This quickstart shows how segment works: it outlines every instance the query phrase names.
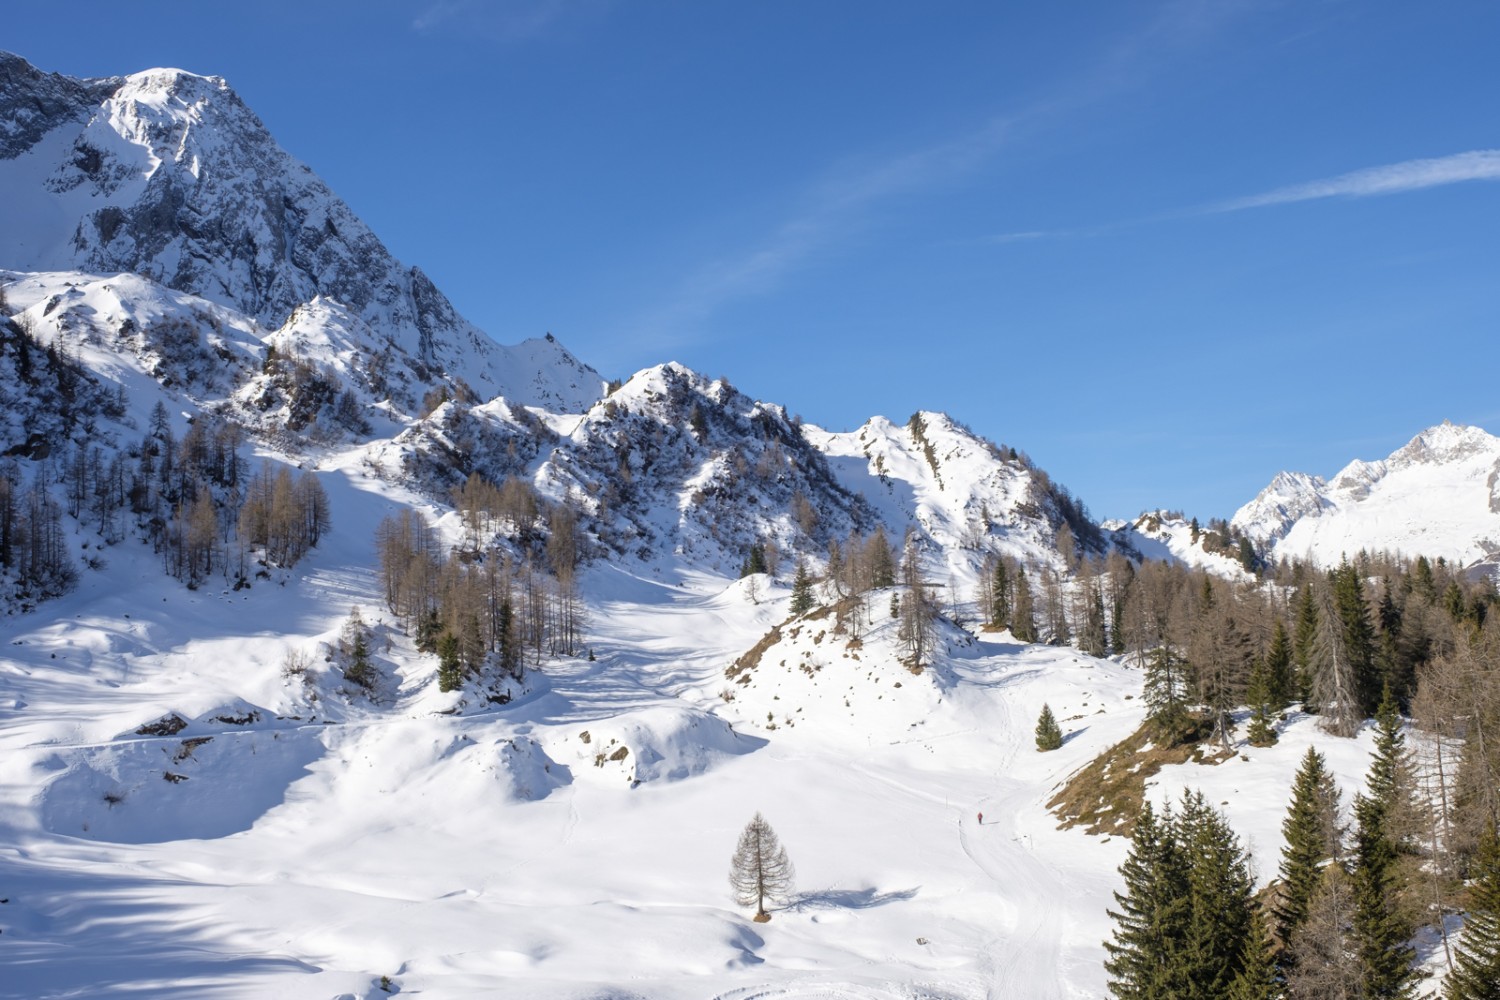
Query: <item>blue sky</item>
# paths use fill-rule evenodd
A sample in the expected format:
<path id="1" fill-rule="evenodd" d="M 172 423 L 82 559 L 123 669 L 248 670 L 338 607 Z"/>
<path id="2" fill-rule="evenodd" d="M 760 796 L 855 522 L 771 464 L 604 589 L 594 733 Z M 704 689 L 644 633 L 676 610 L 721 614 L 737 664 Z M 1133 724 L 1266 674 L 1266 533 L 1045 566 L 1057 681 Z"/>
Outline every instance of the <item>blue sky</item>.
<path id="1" fill-rule="evenodd" d="M 95 77 L 166 65 L 225 76 L 289 150 L 319 172 L 405 261 L 422 266 L 467 316 L 506 343 L 550 331 L 608 377 L 675 359 L 837 430 L 878 413 L 902 420 L 917 408 L 946 410 L 984 435 L 1026 451 L 1101 516 L 1129 516 L 1156 505 L 1227 517 L 1283 467 L 1329 475 L 1350 459 L 1380 457 L 1444 418 L 1500 430 L 1500 58 L 1500 6 L 1489 2 L 1109 2 L 1060 4 L 547 0 L 194 4 L 76 2 L 65 25 L 35 3 L 9 10 L 0 44 L 48 70 Z"/>

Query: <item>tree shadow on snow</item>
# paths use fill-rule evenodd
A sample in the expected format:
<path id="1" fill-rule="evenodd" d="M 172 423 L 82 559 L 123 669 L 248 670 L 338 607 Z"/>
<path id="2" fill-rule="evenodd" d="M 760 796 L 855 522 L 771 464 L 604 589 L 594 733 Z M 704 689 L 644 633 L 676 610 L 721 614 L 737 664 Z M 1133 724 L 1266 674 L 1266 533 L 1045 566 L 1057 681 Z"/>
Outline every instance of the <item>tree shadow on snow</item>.
<path id="1" fill-rule="evenodd" d="M 166 901 L 166 892 L 182 888 L 170 878 L 69 870 L 59 866 L 14 861 L 0 866 L 0 877 L 7 903 L 0 907 L 0 956 L 6 972 L 0 980 L 0 997 L 86 996 L 96 998 L 151 996 L 155 1000 L 194 1000 L 242 996 L 266 987 L 266 977 L 317 973 L 322 970 L 291 957 L 236 953 L 228 943 L 214 939 L 203 919 L 201 895 L 195 903 Z M 202 892 L 226 891 L 227 886 L 204 886 Z"/>
<path id="2" fill-rule="evenodd" d="M 882 893 L 872 887 L 855 890 L 830 889 L 799 893 L 784 907 L 790 911 L 829 909 L 868 909 L 914 898 L 920 887 Z"/>

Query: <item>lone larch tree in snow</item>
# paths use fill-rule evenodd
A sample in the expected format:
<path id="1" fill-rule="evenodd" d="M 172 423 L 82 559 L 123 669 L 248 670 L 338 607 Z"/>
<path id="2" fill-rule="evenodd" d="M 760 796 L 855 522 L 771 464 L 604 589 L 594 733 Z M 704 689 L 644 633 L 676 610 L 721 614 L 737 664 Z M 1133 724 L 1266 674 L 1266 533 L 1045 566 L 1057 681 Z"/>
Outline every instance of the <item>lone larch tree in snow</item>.
<path id="1" fill-rule="evenodd" d="M 765 909 L 767 902 L 785 901 L 791 891 L 794 874 L 793 867 L 775 832 L 758 811 L 742 833 L 732 859 L 729 879 L 737 904 L 757 907 L 753 920 L 764 923 L 771 918 Z"/>

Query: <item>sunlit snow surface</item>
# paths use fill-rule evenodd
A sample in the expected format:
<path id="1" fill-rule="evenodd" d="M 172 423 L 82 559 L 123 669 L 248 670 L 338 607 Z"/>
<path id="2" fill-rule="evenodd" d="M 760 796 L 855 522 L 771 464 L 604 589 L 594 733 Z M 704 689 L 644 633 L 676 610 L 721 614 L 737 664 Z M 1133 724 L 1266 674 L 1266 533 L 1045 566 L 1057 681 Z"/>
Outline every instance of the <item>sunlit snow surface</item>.
<path id="1" fill-rule="evenodd" d="M 877 594 L 868 633 L 853 651 L 826 618 L 788 626 L 742 686 L 723 671 L 785 616 L 786 589 L 688 573 L 645 578 L 603 565 L 586 574 L 594 657 L 548 661 L 511 705 L 483 710 L 437 692 L 431 658 L 418 657 L 384 612 L 367 562 L 374 523 L 394 505 L 352 467 L 324 470 L 337 529 L 293 576 L 259 581 L 250 591 L 189 590 L 164 579 L 150 554 L 127 543 L 106 552 L 109 565 L 41 614 L 8 620 L 0 679 L 0 917 L 4 996 L 302 997 L 379 996 L 379 976 L 414 996 L 599 997 L 1102 997 L 1106 909 L 1126 843 L 1056 831 L 1043 805 L 1061 779 L 1139 724 L 1139 673 L 1116 663 L 947 628 L 937 663 L 918 677 L 896 663 L 890 614 Z M 1283 746 L 1214 768 L 1167 772 L 1161 794 L 1199 782 L 1248 830 L 1263 874 L 1272 871 L 1288 778 L 1313 727 L 1299 723 Z M 768 925 L 730 899 L 726 867 L 741 827 L 758 810 L 774 825 L 797 868 L 797 895 Z M 375 625 L 385 693 L 378 704 L 342 697 L 320 654 L 354 604 Z M 1045 700 L 1070 734 L 1061 752 L 1036 754 L 1032 730 Z M 280 676 L 288 647 L 313 654 L 318 678 L 309 688 Z M 1334 742 L 1334 767 L 1351 789 L 1363 764 L 1362 743 Z M 135 733 L 170 712 L 189 724 L 169 737 Z"/>
<path id="2" fill-rule="evenodd" d="M 1424 431 L 1382 461 L 1353 461 L 1329 481 L 1298 473 L 1283 473 L 1235 514 L 1233 524 L 1283 557 L 1309 558 L 1328 567 L 1364 551 L 1387 551 L 1444 558 L 1461 566 L 1500 559 L 1500 440 L 1480 428 L 1444 423 Z"/>

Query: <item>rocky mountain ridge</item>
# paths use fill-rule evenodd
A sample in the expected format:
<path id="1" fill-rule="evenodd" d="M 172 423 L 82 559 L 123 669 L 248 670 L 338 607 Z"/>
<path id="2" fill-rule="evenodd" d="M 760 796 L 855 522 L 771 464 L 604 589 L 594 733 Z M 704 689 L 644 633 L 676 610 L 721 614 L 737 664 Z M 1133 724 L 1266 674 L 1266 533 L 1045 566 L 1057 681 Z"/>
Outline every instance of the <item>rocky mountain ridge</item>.
<path id="1" fill-rule="evenodd" d="M 1500 550 L 1500 440 L 1482 429 L 1445 422 L 1422 432 L 1384 459 L 1373 461 L 1354 460 L 1330 480 L 1302 473 L 1282 473 L 1236 513 L 1231 523 L 1274 556 L 1308 558 L 1327 566 L 1363 551 L 1383 550 L 1442 557 L 1466 566 L 1492 561 Z"/>
<path id="2" fill-rule="evenodd" d="M 602 378 L 566 353 L 500 346 L 462 317 L 422 271 L 397 261 L 376 235 L 309 168 L 285 152 L 224 79 L 172 69 L 154 69 L 117 78 L 83 81 L 38 71 L 19 57 L 0 52 L 0 187 L 8 193 L 0 206 L 0 266 L 29 271 L 128 272 L 233 309 L 268 330 L 282 326 L 297 309 L 319 297 L 336 301 L 371 330 L 378 344 L 404 353 L 420 382 L 561 409 L 585 407 L 602 393 Z"/>

